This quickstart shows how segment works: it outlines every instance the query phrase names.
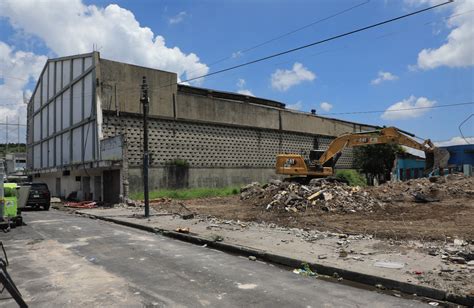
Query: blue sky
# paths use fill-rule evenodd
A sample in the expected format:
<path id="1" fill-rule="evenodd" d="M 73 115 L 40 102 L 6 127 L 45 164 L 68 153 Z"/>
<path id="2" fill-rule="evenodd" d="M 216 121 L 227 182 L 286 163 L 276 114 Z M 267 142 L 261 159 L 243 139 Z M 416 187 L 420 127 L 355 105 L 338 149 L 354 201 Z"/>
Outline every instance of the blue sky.
<path id="1" fill-rule="evenodd" d="M 1 54 L 0 105 L 6 102 L 2 97 L 14 97 L 32 85 L 46 58 L 90 51 L 95 43 L 100 49 L 102 57 L 178 72 L 183 80 L 325 38 L 442 2 L 433 0 L 379 1 L 352 0 L 330 1 L 81 1 L 5 1 L 0 4 L 0 50 Z M 314 109 L 320 114 L 436 106 L 474 101 L 474 0 L 460 0 L 452 4 L 378 28 L 253 65 L 207 78 L 193 85 L 229 91 L 235 91 L 276 100 L 303 111 Z M 460 140 L 458 125 L 474 111 L 474 104 L 449 108 L 425 109 L 383 113 L 336 115 L 330 116 L 358 122 L 382 125 L 395 125 L 422 137 L 437 140 Z M 350 11 L 244 53 L 238 52 L 359 4 L 363 4 Z M 474 136 L 474 119 L 462 126 L 465 136 Z M 23 114 L 22 107 L 9 108 L 8 114 Z M 15 76 L 28 81 L 14 83 L 10 78 Z M 221 58 L 226 60 L 212 64 Z"/>

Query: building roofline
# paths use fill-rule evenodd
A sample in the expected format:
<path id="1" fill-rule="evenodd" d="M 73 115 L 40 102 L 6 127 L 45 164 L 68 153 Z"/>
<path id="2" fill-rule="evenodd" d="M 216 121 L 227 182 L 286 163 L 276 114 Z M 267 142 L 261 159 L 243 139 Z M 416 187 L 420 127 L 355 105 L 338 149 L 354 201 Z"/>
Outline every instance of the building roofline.
<path id="1" fill-rule="evenodd" d="M 297 113 L 301 114 L 339 122 L 364 126 L 368 126 L 378 128 L 382 128 L 379 126 L 340 119 L 314 114 L 308 112 L 289 109 L 286 108 L 286 104 L 281 102 L 260 97 L 253 96 L 232 92 L 218 90 L 184 85 L 177 83 L 177 90 L 181 92 L 205 96 L 210 96 L 218 98 L 251 103 L 262 106 L 284 110 L 288 112 Z M 154 68 L 118 61 L 112 60 L 105 58 L 101 58 L 99 51 L 94 51 L 92 52 L 48 59 L 45 64 L 39 76 L 35 87 L 32 93 L 35 93 L 39 85 L 39 81 L 44 72 L 47 67 L 49 62 L 67 60 L 92 56 L 97 53 L 100 62 L 100 59 L 112 62 L 124 64 L 145 69 L 158 71 L 176 75 L 178 73 L 161 70 Z M 33 94 L 29 102 L 29 104 L 33 98 Z"/>
<path id="2" fill-rule="evenodd" d="M 277 101 L 264 98 L 231 92 L 197 87 L 186 85 L 182 85 L 178 84 L 178 91 L 199 95 L 208 96 L 212 96 L 218 98 L 227 99 L 246 102 L 268 107 L 272 107 L 277 109 L 284 110 L 288 112 L 317 117 L 323 119 L 364 126 L 368 126 L 377 128 L 381 128 L 380 126 L 357 122 L 338 119 L 336 118 L 328 117 L 308 112 L 289 109 L 286 108 L 286 104 Z"/>
<path id="3" fill-rule="evenodd" d="M 213 97 L 247 102 L 262 105 L 269 106 L 281 109 L 285 109 L 285 104 L 280 102 L 259 97 L 251 96 L 243 94 L 232 92 L 210 89 L 178 84 L 178 91 L 188 93 L 206 96 L 213 96 Z"/>

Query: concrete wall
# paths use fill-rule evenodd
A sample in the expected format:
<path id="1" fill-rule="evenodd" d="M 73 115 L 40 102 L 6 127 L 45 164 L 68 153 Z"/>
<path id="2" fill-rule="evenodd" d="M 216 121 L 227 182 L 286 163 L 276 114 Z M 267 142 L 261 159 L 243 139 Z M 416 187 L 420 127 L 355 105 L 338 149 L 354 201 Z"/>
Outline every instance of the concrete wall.
<path id="1" fill-rule="evenodd" d="M 238 168 L 274 168 L 277 154 L 284 153 L 295 153 L 307 156 L 311 149 L 325 150 L 334 137 L 274 130 L 262 129 L 253 127 L 222 125 L 189 121 L 152 118 L 149 121 L 149 150 L 151 154 L 151 166 L 164 166 L 177 159 L 185 160 L 191 167 Z M 127 148 L 127 160 L 131 168 L 142 164 L 142 150 L 143 134 L 141 117 L 132 115 L 122 115 L 118 117 L 110 114 L 104 116 L 103 130 L 104 138 L 122 134 Z M 336 167 L 343 168 L 352 168 L 351 149 L 345 149 Z"/>
<path id="2" fill-rule="evenodd" d="M 176 95 L 177 87 L 176 82 L 178 76 L 174 73 L 117 62 L 104 59 L 100 59 L 100 92 L 102 107 L 103 110 L 109 110 L 117 112 L 142 113 L 140 101 L 140 88 L 143 76 L 146 76 L 149 87 L 149 94 L 150 102 L 149 115 L 155 116 L 173 117 L 173 96 Z"/>
<path id="3" fill-rule="evenodd" d="M 317 134 L 332 136 L 338 136 L 345 133 L 365 131 L 374 129 L 373 126 L 362 125 L 355 123 L 348 122 L 327 118 L 320 117 L 309 114 L 289 111 L 285 111 L 281 113 L 282 130 L 300 132 L 304 133 Z"/>
<path id="4" fill-rule="evenodd" d="M 280 129 L 286 131 L 332 136 L 338 136 L 344 133 L 365 131 L 374 129 L 374 126 L 360 124 L 322 117 L 316 115 L 263 105 L 249 102 L 224 99 L 215 97 L 210 95 L 206 96 L 189 93 L 182 91 L 178 91 L 176 102 L 176 119 L 182 119 L 215 123 L 247 126 L 271 129 Z"/>
<path id="5" fill-rule="evenodd" d="M 177 188 L 212 187 L 224 187 L 236 185 L 247 184 L 251 182 L 256 181 L 263 183 L 267 182 L 270 178 L 281 178 L 275 172 L 273 168 L 189 168 L 187 173 L 180 183 L 185 183 L 185 186 L 175 186 L 176 182 L 176 178 L 175 173 L 166 167 L 153 167 L 149 169 L 149 180 L 150 190 L 168 187 L 173 188 Z M 143 192 L 142 168 L 130 168 L 129 172 L 130 192 Z"/>
<path id="6" fill-rule="evenodd" d="M 214 123 L 230 124 L 273 129 L 279 129 L 279 117 L 280 109 L 265 107 L 252 104 L 246 102 L 232 101 L 212 97 L 202 96 L 186 93 L 178 92 L 176 103 L 176 118 Z"/>

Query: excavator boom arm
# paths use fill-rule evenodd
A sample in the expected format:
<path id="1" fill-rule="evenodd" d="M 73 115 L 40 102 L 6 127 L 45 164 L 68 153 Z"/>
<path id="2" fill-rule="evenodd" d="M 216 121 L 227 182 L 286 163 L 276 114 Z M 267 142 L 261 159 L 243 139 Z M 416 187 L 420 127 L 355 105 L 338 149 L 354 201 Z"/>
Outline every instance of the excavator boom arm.
<path id="1" fill-rule="evenodd" d="M 387 127 L 377 131 L 360 133 L 352 133 L 343 135 L 333 140 L 327 149 L 319 159 L 317 163 L 322 166 L 323 165 L 347 147 L 352 147 L 379 144 L 395 143 L 419 150 L 424 151 L 425 153 L 434 151 L 434 146 L 429 139 L 421 143 L 418 142 L 404 134 L 394 127 Z"/>

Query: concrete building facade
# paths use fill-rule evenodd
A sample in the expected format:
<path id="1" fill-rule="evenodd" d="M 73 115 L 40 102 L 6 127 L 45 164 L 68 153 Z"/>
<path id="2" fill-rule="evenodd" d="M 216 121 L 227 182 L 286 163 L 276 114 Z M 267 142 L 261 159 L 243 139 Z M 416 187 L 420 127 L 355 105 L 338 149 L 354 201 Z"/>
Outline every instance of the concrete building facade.
<path id="1" fill-rule="evenodd" d="M 142 155 L 143 127 L 140 100 L 140 85 L 144 75 L 147 79 L 150 89 L 149 136 L 151 158 L 150 167 L 150 189 L 166 187 L 182 188 L 187 187 L 215 187 L 246 183 L 252 181 L 264 181 L 276 176 L 274 172 L 275 156 L 280 153 L 295 153 L 307 155 L 311 149 L 324 150 L 333 138 L 343 133 L 373 130 L 373 126 L 334 119 L 286 109 L 284 104 L 271 100 L 177 84 L 177 74 L 103 59 L 98 52 L 48 60 L 38 82 L 28 107 L 27 152 L 27 167 L 34 180 L 47 183 L 53 195 L 65 197 L 72 192 L 77 192 L 79 198 L 116 202 L 120 197 L 142 189 Z M 352 168 L 352 153 L 349 148 L 343 154 L 336 168 Z"/>

